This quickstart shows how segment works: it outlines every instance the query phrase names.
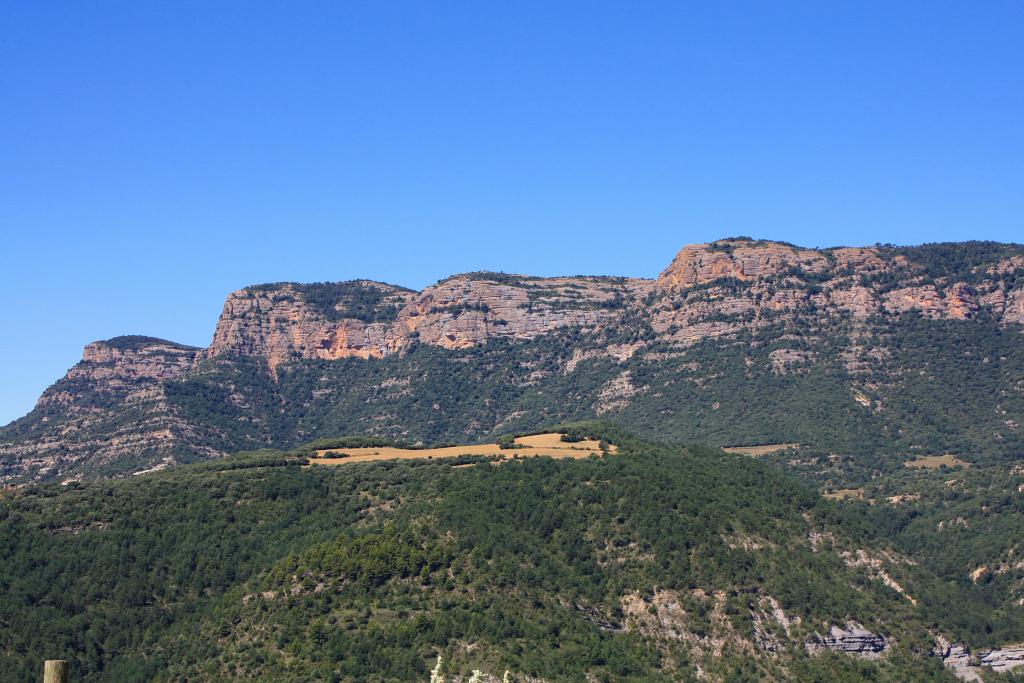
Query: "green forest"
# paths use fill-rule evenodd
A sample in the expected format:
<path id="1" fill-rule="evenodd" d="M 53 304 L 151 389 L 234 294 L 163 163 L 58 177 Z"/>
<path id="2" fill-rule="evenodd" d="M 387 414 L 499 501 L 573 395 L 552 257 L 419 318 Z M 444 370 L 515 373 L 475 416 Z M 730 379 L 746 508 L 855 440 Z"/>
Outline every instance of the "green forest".
<path id="1" fill-rule="evenodd" d="M 453 675 L 475 669 L 562 680 L 671 681 L 700 670 L 731 681 L 794 678 L 800 680 L 953 680 L 930 653 L 935 632 L 981 647 L 1024 637 L 1024 610 L 1007 604 L 990 587 L 949 580 L 913 517 L 890 519 L 870 507 L 834 503 L 769 464 L 703 447 L 669 447 L 641 441 L 607 424 L 574 426 L 568 437 L 592 436 L 620 445 L 618 454 L 580 460 L 520 459 L 501 464 L 469 459 L 304 467 L 303 451 L 261 451 L 122 480 L 29 487 L 5 492 L 0 500 L 0 680 L 30 680 L 44 658 L 68 658 L 82 681 L 160 680 L 425 681 L 439 654 Z M 804 644 L 828 626 L 853 619 L 894 643 L 887 657 L 871 661 L 838 654 L 809 656 Z M 759 605 L 770 596 L 794 623 L 786 635 L 773 626 L 779 644 L 771 654 L 758 644 Z M 643 623 L 669 595 L 678 602 L 680 639 L 644 630 Z M 860 548 L 877 557 L 917 604 L 885 584 L 871 569 L 844 560 Z"/>

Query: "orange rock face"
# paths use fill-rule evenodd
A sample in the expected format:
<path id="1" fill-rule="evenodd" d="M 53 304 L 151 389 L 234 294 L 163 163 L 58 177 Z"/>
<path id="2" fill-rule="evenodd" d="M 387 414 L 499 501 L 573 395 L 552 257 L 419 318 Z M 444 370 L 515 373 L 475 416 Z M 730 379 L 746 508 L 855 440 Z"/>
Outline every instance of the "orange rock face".
<path id="1" fill-rule="evenodd" d="M 1008 294 L 1006 298 L 1005 310 L 1003 314 L 1003 319 L 1005 323 L 1020 324 L 1024 324 L 1024 289 L 1017 289 Z"/>
<path id="2" fill-rule="evenodd" d="M 884 296 L 883 303 L 886 310 L 892 313 L 903 313 L 913 310 L 920 310 L 925 317 L 938 318 L 942 317 L 945 310 L 944 302 L 936 288 L 932 285 L 917 287 L 906 287 L 891 291 Z"/>
<path id="3" fill-rule="evenodd" d="M 634 297 L 632 281 L 615 278 L 535 278 L 479 274 L 452 277 L 419 293 L 409 293 L 378 283 L 368 283 L 394 295 L 400 305 L 392 320 L 369 322 L 354 318 L 329 319 L 309 305 L 293 285 L 243 290 L 230 294 L 215 332 L 213 342 L 203 355 L 208 358 L 223 354 L 265 356 L 272 368 L 286 361 L 302 358 L 333 360 L 348 357 L 377 358 L 404 351 L 417 342 L 454 349 L 472 347 L 499 336 L 517 340 L 531 339 L 569 325 L 591 329 L 618 315 L 623 302 Z"/>
<path id="4" fill-rule="evenodd" d="M 706 284 L 722 278 L 734 278 L 745 281 L 777 276 L 796 266 L 809 273 L 820 273 L 829 268 L 829 262 L 821 252 L 793 247 L 779 243 L 768 243 L 728 240 L 709 244 L 700 244 L 684 247 L 657 280 L 661 287 L 679 289 Z"/>
<path id="5" fill-rule="evenodd" d="M 286 282 L 280 285 L 239 290 L 229 295 L 215 330 L 212 342 L 202 356 L 208 359 L 223 354 L 257 356 L 265 357 L 272 369 L 284 362 L 301 358 L 333 360 L 349 357 L 371 358 L 384 356 L 397 350 L 405 343 L 404 337 L 386 323 L 376 322 L 365 323 L 357 319 L 331 320 L 306 301 L 298 287 Z M 401 304 L 412 297 L 402 289 L 378 283 L 367 283 L 367 287 L 379 290 Z"/>
<path id="6" fill-rule="evenodd" d="M 946 311 L 949 317 L 960 319 L 967 319 L 972 317 L 976 314 L 980 307 L 974 292 L 969 286 L 964 283 L 954 283 L 949 289 L 944 301 Z"/>
<path id="7" fill-rule="evenodd" d="M 1024 258 L 1009 258 L 990 268 L 991 279 L 974 288 L 963 283 L 922 284 L 906 257 L 867 247 L 847 247 L 821 251 L 772 242 L 735 239 L 684 247 L 657 280 L 588 277 L 539 278 L 482 273 L 454 276 L 418 292 L 364 280 L 360 285 L 379 291 L 395 313 L 386 319 L 369 321 L 354 317 L 328 316 L 307 301 L 300 285 L 285 284 L 244 289 L 229 295 L 205 359 L 227 354 L 265 357 L 272 369 L 285 362 L 300 359 L 378 358 L 404 352 L 419 342 L 451 349 L 470 348 L 496 338 L 526 341 L 568 326 L 594 332 L 637 312 L 647 317 L 654 332 L 683 343 L 734 333 L 798 315 L 847 316 L 860 321 L 882 313 L 898 315 L 914 310 L 930 318 L 970 319 L 985 308 L 1008 323 L 1023 320 L 1020 292 L 1006 292 L 1000 277 L 1022 266 Z M 894 275 L 901 286 L 885 288 L 875 284 L 880 277 Z"/>

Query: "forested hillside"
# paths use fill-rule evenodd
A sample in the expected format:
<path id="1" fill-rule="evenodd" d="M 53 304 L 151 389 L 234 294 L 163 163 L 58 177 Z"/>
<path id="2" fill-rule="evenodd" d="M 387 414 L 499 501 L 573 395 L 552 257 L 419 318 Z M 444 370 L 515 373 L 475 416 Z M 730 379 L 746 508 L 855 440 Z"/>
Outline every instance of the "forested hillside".
<path id="1" fill-rule="evenodd" d="M 619 443 L 619 453 L 581 460 L 519 459 L 500 464 L 420 460 L 307 468 L 298 456 L 265 451 L 118 481 L 27 487 L 0 497 L 0 624 L 0 679 L 28 680 L 44 657 L 68 657 L 82 680 L 426 680 L 440 654 L 450 680 L 466 679 L 473 668 L 518 680 L 681 680 L 703 673 L 713 680 L 955 680 L 932 653 L 938 635 L 980 647 L 1024 637 L 1024 614 L 974 586 L 949 582 L 917 557 L 915 544 L 878 525 L 870 511 L 836 505 L 768 465 L 704 448 L 676 449 L 647 444 L 609 427 L 591 426 L 587 434 Z M 832 626 L 849 633 L 829 642 Z"/>

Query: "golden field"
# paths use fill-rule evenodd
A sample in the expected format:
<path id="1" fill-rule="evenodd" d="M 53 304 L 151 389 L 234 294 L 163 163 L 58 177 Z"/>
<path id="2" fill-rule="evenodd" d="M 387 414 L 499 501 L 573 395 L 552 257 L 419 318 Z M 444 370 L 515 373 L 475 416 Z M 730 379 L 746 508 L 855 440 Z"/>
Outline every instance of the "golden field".
<path id="1" fill-rule="evenodd" d="M 310 459 L 310 464 L 333 465 L 389 460 L 446 458 L 464 456 L 498 456 L 504 460 L 521 457 L 584 458 L 594 455 L 601 455 L 600 441 L 592 440 L 569 442 L 562 441 L 561 433 L 548 433 L 515 438 L 514 442 L 520 447 L 502 450 L 497 443 L 420 449 L 410 449 L 394 447 L 370 447 L 317 450 L 315 458 Z M 608 452 L 615 453 L 618 449 L 613 445 L 609 445 Z"/>

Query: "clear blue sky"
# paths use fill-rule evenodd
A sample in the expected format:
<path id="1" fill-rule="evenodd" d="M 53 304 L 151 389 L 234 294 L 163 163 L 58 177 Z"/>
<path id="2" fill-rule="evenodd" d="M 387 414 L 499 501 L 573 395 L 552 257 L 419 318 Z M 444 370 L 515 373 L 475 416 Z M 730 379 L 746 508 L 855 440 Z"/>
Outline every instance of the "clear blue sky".
<path id="1" fill-rule="evenodd" d="M 655 276 L 684 244 L 737 233 L 815 245 L 979 239 L 1024 240 L 1024 2 L 480 3 L 430 2 L 8 2 L 0 7 L 0 279 L 5 294 L 0 349 L 0 424 L 29 411 L 39 393 L 77 361 L 84 343 L 125 333 L 149 334 L 206 346 L 226 293 L 252 282 L 373 278 L 419 288 L 453 272 L 482 269 L 549 274 L 588 273 Z"/>

